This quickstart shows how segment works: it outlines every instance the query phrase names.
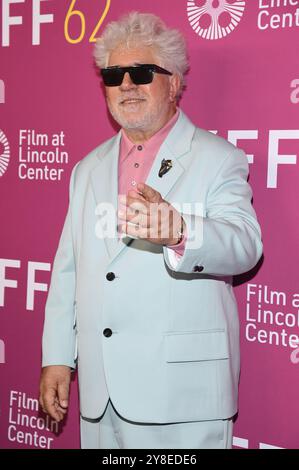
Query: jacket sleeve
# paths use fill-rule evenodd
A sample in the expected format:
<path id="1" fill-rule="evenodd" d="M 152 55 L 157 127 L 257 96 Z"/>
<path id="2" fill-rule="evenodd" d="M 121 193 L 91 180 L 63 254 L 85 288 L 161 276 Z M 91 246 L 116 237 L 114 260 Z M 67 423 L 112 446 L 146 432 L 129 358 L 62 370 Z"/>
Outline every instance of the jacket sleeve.
<path id="1" fill-rule="evenodd" d="M 187 227 L 187 237 L 184 254 L 179 260 L 174 255 L 173 250 L 163 246 L 165 262 L 172 271 L 188 273 L 198 272 L 211 275 L 228 276 L 240 274 L 248 271 L 256 265 L 262 254 L 261 230 L 257 221 L 255 212 L 251 203 L 252 193 L 251 188 L 247 181 L 248 173 L 248 164 L 245 152 L 235 148 L 224 160 L 211 184 L 207 194 L 205 213 L 199 214 L 194 213 L 188 214 L 182 213 Z"/>
<path id="2" fill-rule="evenodd" d="M 73 169 L 70 180 L 69 199 L 69 205 L 58 247 L 54 260 L 49 291 L 45 309 L 45 318 L 42 342 L 42 367 L 50 365 L 65 365 L 75 369 L 76 343 L 75 318 L 75 284 L 76 286 L 75 263 L 72 234 L 72 219 L 71 210 L 75 175 L 77 164 Z"/>

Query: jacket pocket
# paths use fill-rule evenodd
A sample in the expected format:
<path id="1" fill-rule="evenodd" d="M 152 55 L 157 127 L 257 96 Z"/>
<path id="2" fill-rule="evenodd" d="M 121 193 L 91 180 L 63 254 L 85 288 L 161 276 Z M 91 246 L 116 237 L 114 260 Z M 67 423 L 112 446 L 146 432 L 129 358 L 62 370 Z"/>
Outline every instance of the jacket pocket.
<path id="1" fill-rule="evenodd" d="M 223 329 L 215 329 L 213 330 L 206 330 L 183 332 L 170 332 L 165 334 L 166 363 L 178 362 L 209 361 L 214 360 L 229 359 L 229 351 L 226 331 Z"/>

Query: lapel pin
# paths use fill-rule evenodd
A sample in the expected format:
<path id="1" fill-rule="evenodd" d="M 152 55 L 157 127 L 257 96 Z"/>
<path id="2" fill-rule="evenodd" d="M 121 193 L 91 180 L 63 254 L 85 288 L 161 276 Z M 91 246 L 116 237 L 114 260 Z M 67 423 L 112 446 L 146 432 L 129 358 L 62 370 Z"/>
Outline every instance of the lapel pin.
<path id="1" fill-rule="evenodd" d="M 170 160 L 165 160 L 164 158 L 161 162 L 161 166 L 158 175 L 159 173 L 159 177 L 161 177 L 165 175 L 172 167 L 172 161 Z"/>

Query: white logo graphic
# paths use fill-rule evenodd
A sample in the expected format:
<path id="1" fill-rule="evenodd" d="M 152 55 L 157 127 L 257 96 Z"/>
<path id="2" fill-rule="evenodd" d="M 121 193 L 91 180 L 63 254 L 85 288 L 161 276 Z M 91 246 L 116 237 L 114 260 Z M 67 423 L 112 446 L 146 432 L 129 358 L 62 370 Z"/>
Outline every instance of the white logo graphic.
<path id="1" fill-rule="evenodd" d="M 0 80 L 0 104 L 4 104 L 5 102 L 5 84 L 3 80 Z"/>
<path id="2" fill-rule="evenodd" d="M 229 34 L 236 28 L 242 17 L 245 7 L 245 1 L 219 0 L 197 0 L 197 2 L 187 0 L 187 12 L 189 21 L 194 31 L 204 39 L 213 40 L 221 39 Z"/>
<path id="3" fill-rule="evenodd" d="M 10 149 L 8 141 L 3 131 L 0 129 L 0 178 L 4 174 L 7 169 L 10 157 Z M 4 149 L 1 153 L 1 151 L 2 146 Z"/>
<path id="4" fill-rule="evenodd" d="M 5 344 L 3 340 L 1 338 L 0 340 L 0 364 L 5 364 Z"/>

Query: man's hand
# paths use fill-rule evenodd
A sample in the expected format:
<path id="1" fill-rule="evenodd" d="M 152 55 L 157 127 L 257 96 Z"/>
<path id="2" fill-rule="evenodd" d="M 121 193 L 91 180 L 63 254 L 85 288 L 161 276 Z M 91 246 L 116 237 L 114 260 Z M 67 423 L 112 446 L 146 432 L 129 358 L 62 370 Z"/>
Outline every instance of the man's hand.
<path id="1" fill-rule="evenodd" d="M 69 389 L 71 373 L 70 366 L 56 365 L 52 366 L 43 367 L 40 382 L 40 399 L 39 397 L 40 404 L 44 412 L 48 413 L 53 419 L 59 422 L 63 419 L 67 411 L 68 405 Z"/>
<path id="2" fill-rule="evenodd" d="M 179 238 L 178 233 L 181 229 L 181 215 L 171 204 L 164 200 L 159 192 L 144 183 L 138 183 L 137 190 L 130 190 L 126 196 L 120 196 L 120 202 L 122 206 L 118 212 L 118 216 L 121 220 L 120 231 L 130 236 L 146 239 L 152 243 L 164 245 L 173 245 L 177 244 Z"/>

